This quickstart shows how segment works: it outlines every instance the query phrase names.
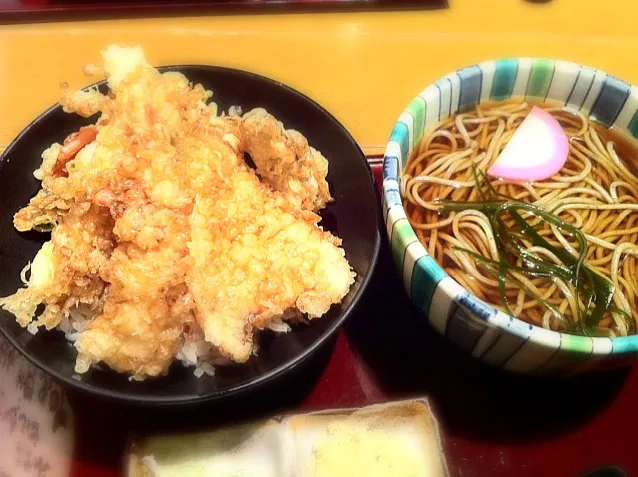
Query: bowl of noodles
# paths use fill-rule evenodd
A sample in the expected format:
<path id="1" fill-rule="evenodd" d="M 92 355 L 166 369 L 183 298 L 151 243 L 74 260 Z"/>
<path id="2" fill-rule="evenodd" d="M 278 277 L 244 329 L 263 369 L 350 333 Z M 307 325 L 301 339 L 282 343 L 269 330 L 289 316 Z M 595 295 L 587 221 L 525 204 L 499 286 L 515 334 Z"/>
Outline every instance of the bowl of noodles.
<path id="1" fill-rule="evenodd" d="M 512 58 L 482 63 L 461 69 L 430 85 L 411 101 L 395 125 L 385 151 L 383 178 L 383 211 L 392 252 L 406 291 L 433 328 L 463 350 L 493 366 L 520 373 L 541 374 L 569 374 L 630 364 L 638 355 L 638 273 L 638 88 L 601 71 L 569 62 L 527 58 Z"/>

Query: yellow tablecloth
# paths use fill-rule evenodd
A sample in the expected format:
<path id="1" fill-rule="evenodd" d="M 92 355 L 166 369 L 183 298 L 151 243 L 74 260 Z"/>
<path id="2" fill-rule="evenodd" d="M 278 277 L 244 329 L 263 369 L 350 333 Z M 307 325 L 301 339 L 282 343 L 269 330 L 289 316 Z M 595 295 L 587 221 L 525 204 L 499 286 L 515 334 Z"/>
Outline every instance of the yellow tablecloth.
<path id="1" fill-rule="evenodd" d="M 523 0 L 450 0 L 449 8 L 431 11 L 198 17 L 12 25 L 0 27 L 0 152 L 33 117 L 57 100 L 63 80 L 76 87 L 92 82 L 83 76 L 82 64 L 99 61 L 99 51 L 109 43 L 140 43 L 154 64 L 196 63 L 232 66 L 260 73 L 281 80 L 316 99 L 344 123 L 367 152 L 381 151 L 393 123 L 404 106 L 423 88 L 446 73 L 478 61 L 508 56 L 539 56 L 565 59 L 597 67 L 638 85 L 638 0 L 554 0 L 547 3 L 534 3 Z"/>

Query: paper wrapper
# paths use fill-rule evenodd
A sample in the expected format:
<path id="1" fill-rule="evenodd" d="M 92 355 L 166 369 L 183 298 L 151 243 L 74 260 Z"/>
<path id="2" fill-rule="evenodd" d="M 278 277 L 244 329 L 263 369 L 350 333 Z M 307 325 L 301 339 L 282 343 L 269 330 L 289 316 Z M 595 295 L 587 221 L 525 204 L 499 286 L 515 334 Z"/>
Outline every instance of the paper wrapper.
<path id="1" fill-rule="evenodd" d="M 0 334 L 0 477 L 68 477 L 70 470 L 75 441 L 74 428 L 74 416 L 64 391 L 54 380 L 30 363 Z"/>
<path id="2" fill-rule="evenodd" d="M 128 460 L 127 477 L 386 477 L 390 476 L 413 477 L 443 477 L 448 475 L 441 447 L 438 427 L 426 400 L 411 400 L 383 404 L 357 409 L 333 410 L 282 417 L 196 434 L 157 436 L 135 440 Z"/>

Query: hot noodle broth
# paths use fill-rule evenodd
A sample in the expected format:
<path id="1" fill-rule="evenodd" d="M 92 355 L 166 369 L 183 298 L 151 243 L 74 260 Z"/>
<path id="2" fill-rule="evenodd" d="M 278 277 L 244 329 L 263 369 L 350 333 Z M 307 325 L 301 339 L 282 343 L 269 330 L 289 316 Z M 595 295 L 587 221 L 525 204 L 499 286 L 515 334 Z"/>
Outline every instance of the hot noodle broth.
<path id="1" fill-rule="evenodd" d="M 550 113 L 564 129 L 569 141 L 569 156 L 561 171 L 548 179 L 534 183 L 496 180 L 485 174 L 531 109 L 532 103 L 513 100 L 481 104 L 469 112 L 454 115 L 429 130 L 414 150 L 403 172 L 401 188 L 406 214 L 424 247 L 454 279 L 479 298 L 530 323 L 550 329 L 589 335 L 617 336 L 635 333 L 638 314 L 638 178 L 637 174 L 638 146 L 634 140 L 594 122 L 578 112 L 567 111 L 557 104 L 548 103 L 534 104 Z"/>

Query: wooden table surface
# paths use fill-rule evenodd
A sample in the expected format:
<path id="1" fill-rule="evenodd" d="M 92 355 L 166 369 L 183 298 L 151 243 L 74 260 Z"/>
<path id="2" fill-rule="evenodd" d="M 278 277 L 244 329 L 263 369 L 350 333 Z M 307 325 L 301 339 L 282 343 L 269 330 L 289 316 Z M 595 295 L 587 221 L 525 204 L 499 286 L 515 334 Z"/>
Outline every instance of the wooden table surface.
<path id="1" fill-rule="evenodd" d="M 26 124 L 57 99 L 62 81 L 78 87 L 87 82 L 82 73 L 82 64 L 99 61 L 99 50 L 112 42 L 142 44 L 153 64 L 204 63 L 243 68 L 281 80 L 316 99 L 345 124 L 369 155 L 381 151 L 397 115 L 415 94 L 442 75 L 478 61 L 507 56 L 543 56 L 586 63 L 638 85 L 638 1 L 558 0 L 542 3 L 515 0 L 450 0 L 450 7 L 427 11 L 369 13 L 301 14 L 110 20 L 0 26 L 0 151 Z M 129 430 L 149 429 L 148 420 L 153 419 L 153 428 L 186 429 L 195 422 L 212 424 L 287 409 L 357 405 L 411 395 L 430 395 L 441 421 L 447 457 L 453 476 L 574 476 L 596 465 L 619 464 L 631 475 L 638 475 L 638 454 L 634 448 L 638 425 L 638 368 L 566 381 L 556 381 L 514 376 L 486 368 L 461 355 L 428 329 L 405 297 L 384 250 L 375 281 L 367 299 L 336 342 L 306 368 L 258 400 L 233 402 L 225 407 L 159 416 L 149 412 L 130 412 L 70 395 L 73 419 L 65 421 L 75 445 L 70 460 L 71 476 L 119 476 L 121 457 Z M 7 407 L 15 381 L 0 367 L 0 418 L 14 407 Z M 19 433 L 19 425 L 3 427 L 0 419 L 0 432 Z M 0 434 L 0 457 L 7 440 Z M 24 397 L 24 378 L 18 392 Z"/>
<path id="2" fill-rule="evenodd" d="M 311 96 L 339 118 L 364 148 L 382 148 L 397 117 L 407 103 L 427 85 L 447 73 L 482 60 L 511 56 L 542 56 L 574 61 L 594 66 L 636 84 L 638 80 L 638 28 L 638 3 L 631 0 L 554 0 L 547 3 L 531 3 L 524 0 L 450 0 L 450 7 L 427 11 L 370 13 L 302 14 L 143 19 L 11 25 L 0 25 L 0 144 L 4 146 L 36 115 L 58 99 L 61 81 L 77 87 L 86 84 L 81 67 L 88 62 L 99 62 L 99 51 L 111 42 L 142 44 L 153 64 L 197 63 L 222 65 L 246 69 L 278 79 Z"/>

